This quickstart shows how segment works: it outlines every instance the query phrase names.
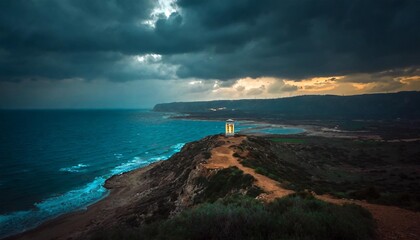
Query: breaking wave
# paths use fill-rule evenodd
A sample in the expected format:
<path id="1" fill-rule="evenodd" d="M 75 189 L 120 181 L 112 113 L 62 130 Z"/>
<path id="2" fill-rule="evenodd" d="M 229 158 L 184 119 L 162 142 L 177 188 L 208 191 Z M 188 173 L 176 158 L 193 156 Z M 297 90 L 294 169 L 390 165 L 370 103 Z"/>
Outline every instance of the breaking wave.
<path id="1" fill-rule="evenodd" d="M 0 215 L 0 239 L 35 227 L 45 221 L 66 213 L 67 213 L 77 210 L 85 209 L 90 205 L 98 201 L 107 195 L 108 191 L 104 186 L 105 180 L 113 175 L 121 174 L 160 160 L 165 160 L 175 153 L 180 151 L 184 144 L 183 142 L 170 147 L 161 154 L 150 158 L 142 158 L 137 156 L 130 160 L 115 167 L 105 176 L 97 177 L 92 181 L 80 187 L 67 192 L 61 195 L 48 198 L 41 202 L 35 203 L 33 209 L 24 211 L 18 211 L 3 215 Z M 68 172 L 80 172 L 90 166 L 87 164 L 79 164 L 66 168 L 59 169 L 59 171 Z"/>
<path id="2" fill-rule="evenodd" d="M 91 166 L 87 164 L 85 164 L 79 163 L 79 164 L 69 167 L 64 168 L 60 168 L 59 171 L 66 172 L 74 173 L 85 172 L 87 167 Z"/>

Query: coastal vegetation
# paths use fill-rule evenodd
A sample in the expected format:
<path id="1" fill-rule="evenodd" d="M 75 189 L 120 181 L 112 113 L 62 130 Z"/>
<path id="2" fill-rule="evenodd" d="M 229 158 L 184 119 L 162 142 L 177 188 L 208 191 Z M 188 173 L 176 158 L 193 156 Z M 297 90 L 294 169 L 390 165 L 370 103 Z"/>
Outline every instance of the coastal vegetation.
<path id="1" fill-rule="evenodd" d="M 241 170 L 236 167 L 231 167 L 219 170 L 214 174 L 207 177 L 202 176 L 197 179 L 197 184 L 205 189 L 197 196 L 195 198 L 195 203 L 208 202 L 213 202 L 219 199 L 232 194 L 233 193 L 244 192 L 251 197 L 255 197 L 264 191 L 257 187 L 253 185 L 255 180 L 252 176 L 248 174 L 244 174 Z"/>
<path id="2" fill-rule="evenodd" d="M 199 239 L 239 239 L 243 240 L 250 239 L 312 239 L 316 240 L 341 239 L 346 240 L 361 239 L 374 239 L 374 221 L 368 211 L 356 205 L 349 205 L 339 206 L 320 201 L 307 194 L 297 194 L 289 197 L 282 198 L 266 204 L 252 198 L 237 195 L 220 199 L 213 203 L 205 203 L 189 209 L 170 219 L 159 221 L 134 229 L 118 228 L 98 233 L 93 239 L 103 239 L 107 240 L 122 239 Z"/>
<path id="3" fill-rule="evenodd" d="M 419 163 L 420 153 L 418 146 L 418 141 L 410 142 L 392 142 L 368 140 L 338 139 L 331 140 L 330 138 L 301 136 L 295 136 L 292 141 L 287 137 L 262 138 L 250 137 L 237 150 L 236 156 L 240 158 L 242 164 L 255 169 L 257 173 L 262 174 L 280 182 L 283 187 L 297 191 L 310 190 L 318 194 L 323 194 L 327 193 L 341 198 L 358 199 L 363 199 L 373 203 L 398 206 L 413 210 L 420 210 L 420 174 L 416 169 Z"/>
<path id="4" fill-rule="evenodd" d="M 271 138 L 270 140 L 274 142 L 292 143 L 304 143 L 304 139 L 294 138 Z"/>

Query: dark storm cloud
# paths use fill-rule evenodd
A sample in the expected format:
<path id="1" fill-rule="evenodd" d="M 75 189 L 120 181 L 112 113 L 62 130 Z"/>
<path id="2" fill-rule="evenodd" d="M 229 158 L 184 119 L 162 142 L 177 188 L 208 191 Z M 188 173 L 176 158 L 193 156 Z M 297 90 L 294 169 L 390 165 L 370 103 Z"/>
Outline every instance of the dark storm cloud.
<path id="1" fill-rule="evenodd" d="M 134 47 L 137 52 L 147 52 L 149 47 L 148 41 L 142 42 L 142 39 L 149 39 L 152 31 L 146 28 L 139 28 L 134 25 L 148 18 L 153 5 L 151 1 L 118 0 L 110 1 L 94 0 L 90 1 L 78 0 L 64 0 L 60 1 L 44 0 L 6 0 L 0 2 L 0 78 L 4 80 L 11 80 L 23 78 L 49 78 L 58 79 L 75 77 L 88 78 L 114 78 L 121 80 L 149 77 L 148 71 L 136 72 L 124 63 L 128 61 L 126 53 L 132 51 Z"/>
<path id="2" fill-rule="evenodd" d="M 171 76 L 172 67 L 159 64 L 151 64 L 145 65 L 136 62 L 134 57 L 130 57 L 117 52 L 97 52 L 93 53 L 87 52 L 70 52 L 65 54 L 54 52 L 45 52 L 41 54 L 29 54 L 27 53 L 17 56 L 13 54 L 5 54 L 0 60 L 0 79 L 11 81 L 23 79 L 40 79 L 45 78 L 58 79 L 73 78 L 96 79 L 106 79 L 118 81 L 126 81 L 136 79 L 166 79 Z"/>
<path id="3" fill-rule="evenodd" d="M 143 38 L 147 39 L 148 33 L 145 28 L 134 27 L 137 22 L 147 18 L 153 5 L 151 1 L 118 0 L 106 1 L 94 0 L 90 1 L 78 0 L 64 0 L 60 1 L 46 0 L 6 0 L 0 2 L 1 13 L 0 20 L 1 37 L 0 42 L 2 47 L 13 50 L 38 53 L 46 51 L 63 52 L 84 51 L 121 50 L 125 51 L 131 47 L 127 45 L 121 49 L 123 43 L 137 42 Z M 149 47 L 147 43 L 143 43 L 145 48 Z"/>
<path id="4" fill-rule="evenodd" d="M 148 19 L 157 1 L 147 0 L 92 1 L 78 0 L 2 0 L 0 4 L 0 79 L 9 80 L 24 78 L 49 78 L 58 79 L 76 77 L 89 79 L 102 78 L 117 80 L 146 79 L 163 79 L 172 77 L 165 68 L 173 65 L 178 67 L 177 75 L 181 78 L 189 77 L 226 80 L 248 77 L 268 76 L 299 79 L 305 77 L 377 72 L 416 67 L 420 66 L 420 32 L 418 28 L 420 21 L 420 2 L 416 0 L 398 0 L 368 1 L 356 0 L 338 1 L 334 0 L 314 1 L 304 0 L 262 1 L 240 0 L 216 0 L 210 1 L 178 0 L 179 13 L 173 13 L 169 18 L 161 17 L 153 28 L 141 23 Z M 133 55 L 155 53 L 163 55 L 161 65 L 133 65 Z"/>
<path id="5" fill-rule="evenodd" d="M 213 41 L 207 38 L 203 40 L 207 45 L 205 51 L 188 55 L 174 56 L 172 62 L 180 64 L 179 75 L 183 77 L 194 76 L 205 78 L 224 78 L 270 76 L 294 78 L 303 78 L 312 76 L 346 74 L 357 72 L 374 72 L 390 69 L 420 65 L 420 32 L 418 28 L 420 21 L 420 2 L 415 0 L 355 1 L 296 1 L 292 0 L 278 1 L 204 1 L 182 0 L 178 2 L 185 13 L 186 24 L 200 25 L 206 34 L 212 32 Z"/>

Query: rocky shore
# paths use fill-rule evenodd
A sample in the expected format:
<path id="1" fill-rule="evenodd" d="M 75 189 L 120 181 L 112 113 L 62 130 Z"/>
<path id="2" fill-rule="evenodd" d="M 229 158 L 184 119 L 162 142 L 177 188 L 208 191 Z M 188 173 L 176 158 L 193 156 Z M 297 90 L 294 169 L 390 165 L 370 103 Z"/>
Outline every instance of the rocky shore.
<path id="1" fill-rule="evenodd" d="M 92 233 L 102 228 L 106 229 L 118 225 L 138 226 L 139 224 L 151 222 L 160 219 L 165 219 L 172 215 L 176 214 L 196 203 L 201 193 L 205 190 L 205 186 L 197 182 L 215 173 L 199 165 L 210 157 L 210 150 L 220 143 L 214 140 L 219 136 L 210 136 L 198 141 L 186 144 L 181 152 L 177 153 L 167 160 L 154 163 L 146 167 L 109 178 L 105 183 L 105 187 L 110 190 L 109 196 L 81 211 L 64 215 L 47 222 L 36 228 L 6 239 L 29 239 L 33 240 L 58 239 L 88 239 Z"/>

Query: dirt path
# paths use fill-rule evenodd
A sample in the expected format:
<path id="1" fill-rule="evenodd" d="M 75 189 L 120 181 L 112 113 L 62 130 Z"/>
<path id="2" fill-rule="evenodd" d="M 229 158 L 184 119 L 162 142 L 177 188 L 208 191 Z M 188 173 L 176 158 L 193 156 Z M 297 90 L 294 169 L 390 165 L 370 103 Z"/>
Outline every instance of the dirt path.
<path id="1" fill-rule="evenodd" d="M 246 138 L 243 136 L 239 137 L 229 138 L 223 146 L 217 147 L 212 150 L 212 155 L 207 164 L 204 164 L 204 166 L 211 169 L 226 168 L 230 167 L 235 166 L 244 172 L 244 173 L 249 174 L 254 177 L 256 181 L 255 185 L 263 189 L 266 193 L 260 195 L 258 198 L 268 201 L 274 200 L 276 198 L 283 197 L 292 193 L 294 191 L 281 188 L 278 182 L 267 177 L 263 175 L 256 173 L 254 169 L 246 167 L 239 163 L 236 157 L 232 157 L 234 152 L 230 147 L 234 145 L 238 145 Z"/>
<path id="2" fill-rule="evenodd" d="M 338 199 L 333 197 L 329 195 L 317 195 L 316 197 L 324 201 L 336 204 L 340 204 L 351 203 L 359 205 L 366 209 L 370 211 L 377 223 L 377 227 L 378 239 L 382 239 L 389 240 L 393 239 L 416 240 L 420 240 L 420 213 L 407 210 L 392 206 L 379 205 L 375 204 L 368 203 L 365 201 L 358 200 Z"/>
<path id="3" fill-rule="evenodd" d="M 342 199 L 338 199 L 328 195 L 316 195 L 317 198 L 330 203 L 339 204 L 351 203 L 359 205 L 370 211 L 377 223 L 378 239 L 385 240 L 420 240 L 420 213 L 407 210 L 396 207 L 372 204 L 363 201 Z M 238 159 L 233 156 L 234 152 L 230 147 L 239 145 L 247 137 L 243 136 L 233 137 L 228 138 L 220 137 L 222 141 L 227 142 L 223 145 L 215 148 L 211 151 L 212 155 L 207 164 L 204 164 L 205 167 L 212 169 L 225 168 L 235 166 L 242 170 L 244 173 L 252 175 L 256 180 L 255 185 L 263 189 L 266 193 L 259 196 L 258 198 L 268 201 L 272 201 L 276 198 L 283 197 L 292 193 L 293 191 L 282 188 L 278 182 L 260 174 L 256 173 L 254 169 L 246 167 L 239 163 Z"/>

